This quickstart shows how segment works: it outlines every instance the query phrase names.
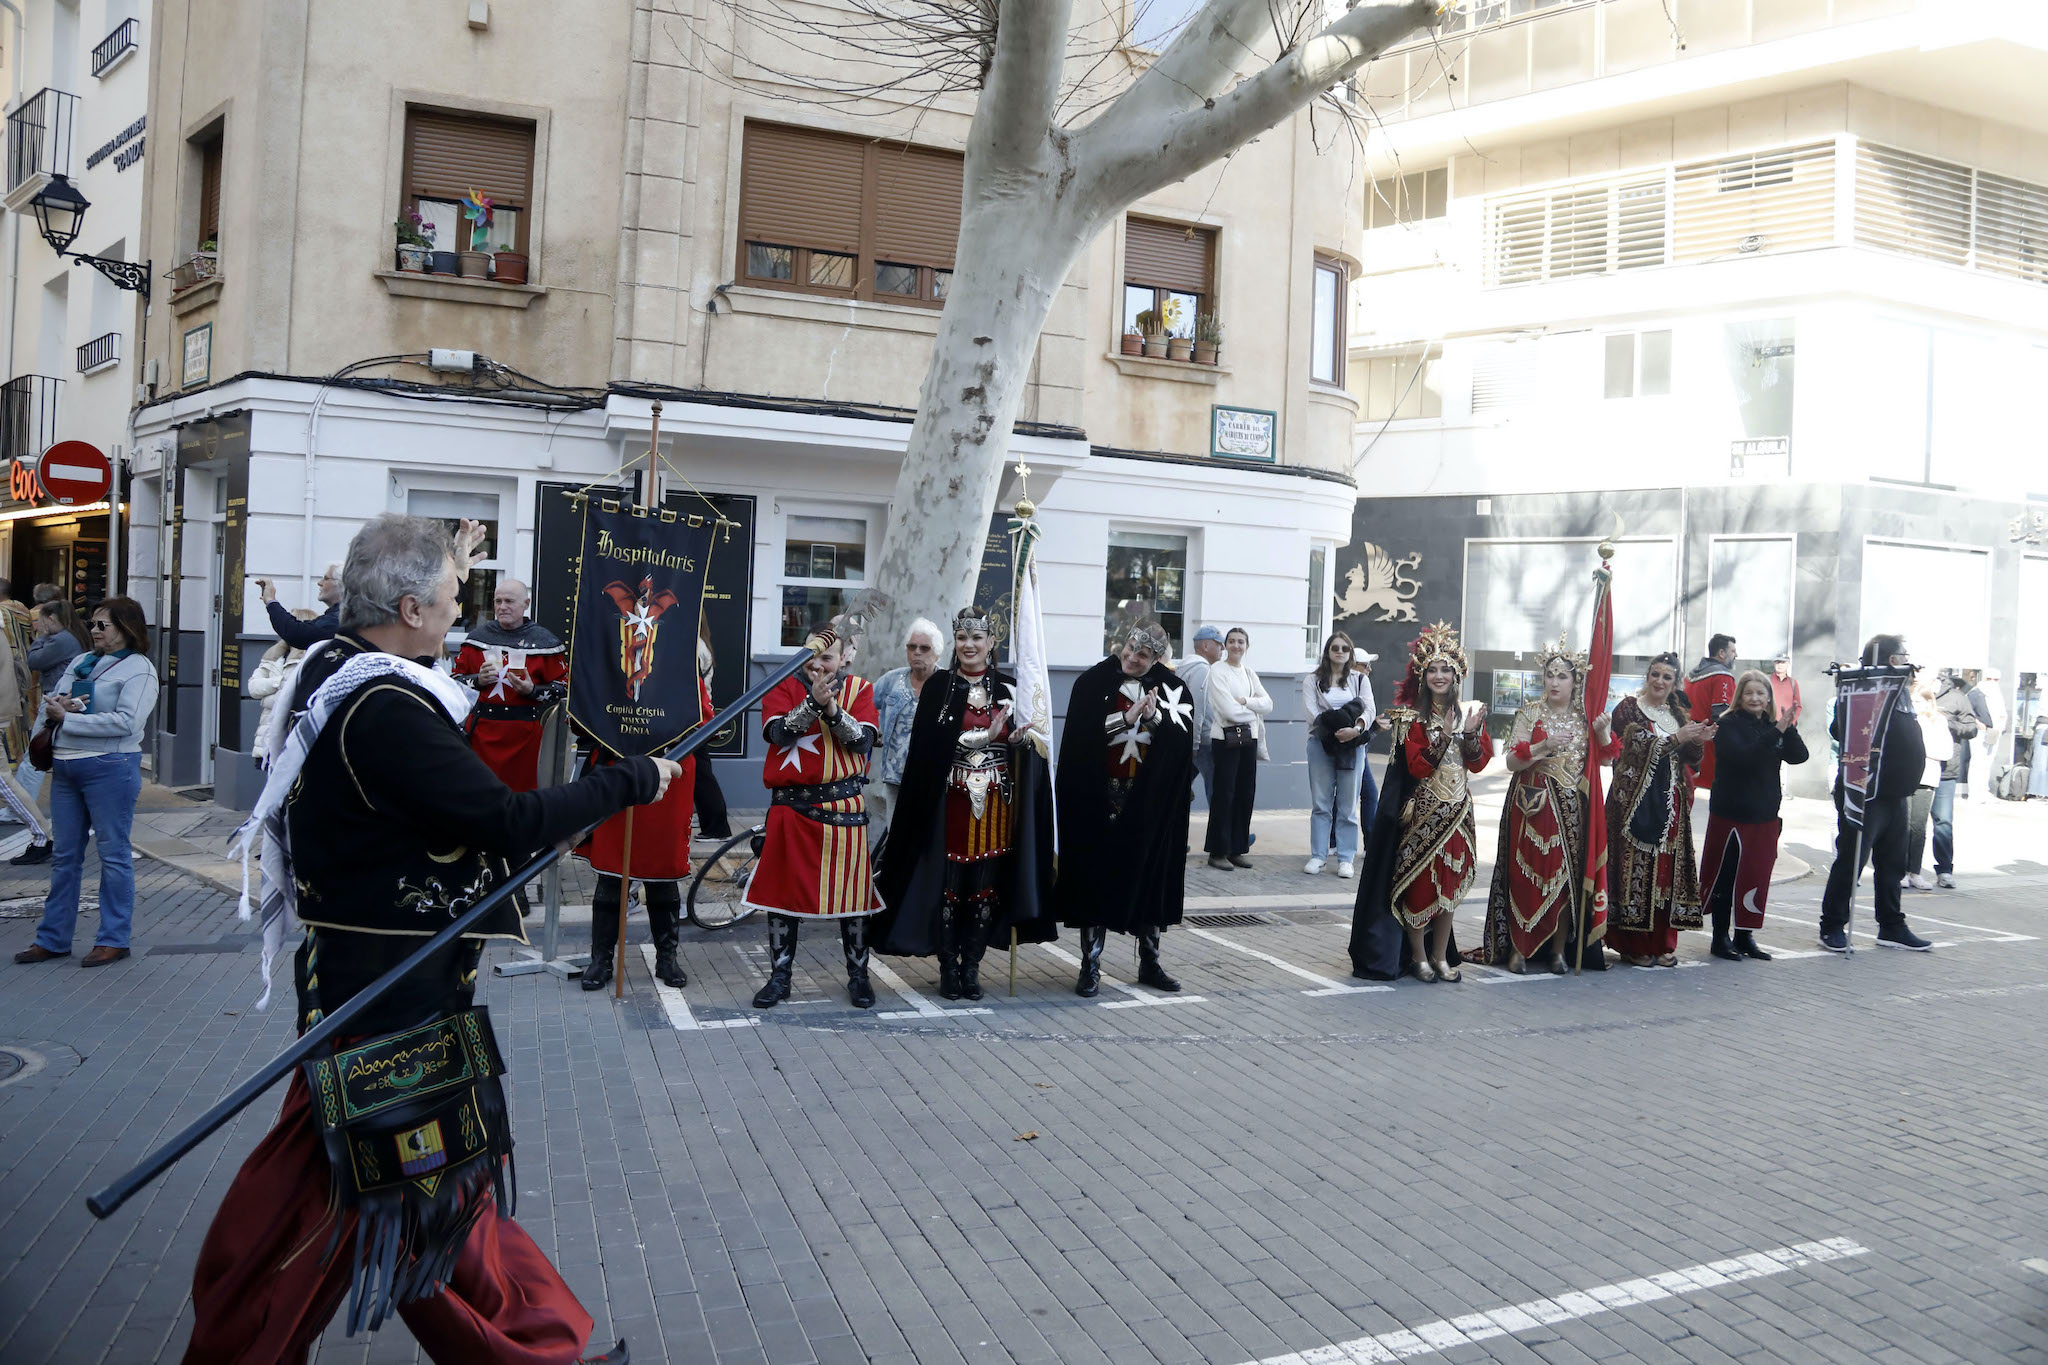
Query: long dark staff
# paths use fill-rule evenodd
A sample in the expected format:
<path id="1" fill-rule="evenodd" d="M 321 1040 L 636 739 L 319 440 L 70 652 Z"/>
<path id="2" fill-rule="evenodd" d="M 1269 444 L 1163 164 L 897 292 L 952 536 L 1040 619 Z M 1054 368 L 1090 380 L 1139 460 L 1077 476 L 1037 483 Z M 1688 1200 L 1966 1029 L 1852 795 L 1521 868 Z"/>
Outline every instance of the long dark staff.
<path id="1" fill-rule="evenodd" d="M 87 1207 L 96 1217 L 105 1219 L 141 1189 L 339 1034 L 398 984 L 560 859 L 561 845 L 539 854 L 421 945 L 413 953 L 332 1012 L 213 1107 L 123 1175 L 86 1199 Z M 825 641 L 817 637 L 705 724 L 697 727 L 662 754 L 679 760 L 689 756 L 726 725 L 738 719 L 774 687 L 797 672 L 825 647 Z"/>

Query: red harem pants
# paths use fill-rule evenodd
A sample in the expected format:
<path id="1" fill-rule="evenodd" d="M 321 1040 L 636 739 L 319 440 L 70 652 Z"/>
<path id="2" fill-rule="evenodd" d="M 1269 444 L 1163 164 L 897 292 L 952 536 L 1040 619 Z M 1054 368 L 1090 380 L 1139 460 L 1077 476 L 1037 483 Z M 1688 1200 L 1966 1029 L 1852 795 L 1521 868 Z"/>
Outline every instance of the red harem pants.
<path id="1" fill-rule="evenodd" d="M 184 1365 L 301 1365 L 350 1288 L 355 1215 L 343 1212 L 340 1241 L 325 1258 L 336 1212 L 330 1209 L 329 1168 L 314 1121 L 303 1073 L 294 1073 L 278 1120 L 240 1169 L 207 1234 L 194 1274 L 193 1298 L 196 1322 Z M 491 1362 L 495 1365 L 568 1365 L 577 1360 L 594 1322 L 535 1242 L 487 1198 L 442 1292 L 399 1307 L 399 1314 L 429 1358 L 441 1364 Z"/>
<path id="2" fill-rule="evenodd" d="M 1752 931 L 1763 928 L 1770 881 L 1778 850 L 1781 820 L 1736 824 L 1710 812 L 1702 858 L 1700 883 L 1704 900 L 1711 909 L 1732 901 L 1734 929 Z"/>

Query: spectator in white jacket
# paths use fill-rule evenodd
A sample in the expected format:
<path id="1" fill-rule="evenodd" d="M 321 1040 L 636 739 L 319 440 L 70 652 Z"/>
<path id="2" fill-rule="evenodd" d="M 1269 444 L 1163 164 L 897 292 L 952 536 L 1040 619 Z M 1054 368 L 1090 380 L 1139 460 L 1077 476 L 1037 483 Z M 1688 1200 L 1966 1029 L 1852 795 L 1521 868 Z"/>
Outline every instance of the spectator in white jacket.
<path id="1" fill-rule="evenodd" d="M 1370 685 L 1369 662 L 1375 657 L 1356 650 L 1349 636 L 1339 631 L 1327 639 L 1317 668 L 1302 678 L 1302 693 L 1308 732 L 1306 747 L 1312 805 L 1309 858 L 1303 869 L 1307 875 L 1320 875 L 1332 853 L 1337 857 L 1339 878 L 1353 877 L 1361 826 L 1369 825 L 1377 799 L 1368 765 L 1368 747 L 1378 714 Z"/>
<path id="2" fill-rule="evenodd" d="M 1274 705 L 1258 676 L 1244 661 L 1250 643 L 1247 631 L 1232 627 L 1224 636 L 1224 658 L 1210 665 L 1207 686 L 1211 716 L 1209 736 L 1214 768 L 1214 783 L 1205 844 L 1210 868 L 1249 868 L 1250 822 L 1255 802 L 1256 770 L 1266 717 Z"/>
<path id="3" fill-rule="evenodd" d="M 1902 888 L 1921 891 L 1933 891 L 1935 884 L 1923 875 L 1931 814 L 1946 765 L 1954 758 L 1956 743 L 1937 700 L 1937 679 L 1928 671 L 1915 679 L 1910 695 L 1927 754 L 1922 778 L 1909 802 L 1906 875 L 1902 880 Z"/>
<path id="4" fill-rule="evenodd" d="M 305 652 L 280 639 L 265 652 L 244 686 L 245 694 L 261 703 L 251 754 L 261 766 L 267 767 L 270 756 L 268 749 L 275 708 L 281 697 L 289 698 Z M 309 608 L 299 608 L 292 613 L 301 621 L 310 621 L 316 618 Z"/>

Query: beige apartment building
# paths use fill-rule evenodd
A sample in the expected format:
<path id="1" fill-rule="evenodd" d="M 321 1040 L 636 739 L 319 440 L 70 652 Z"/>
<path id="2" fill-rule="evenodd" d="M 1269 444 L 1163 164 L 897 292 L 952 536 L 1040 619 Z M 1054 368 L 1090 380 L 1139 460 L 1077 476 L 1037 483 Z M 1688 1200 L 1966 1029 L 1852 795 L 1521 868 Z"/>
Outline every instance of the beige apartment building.
<path id="1" fill-rule="evenodd" d="M 488 0 L 404 10 L 319 0 L 164 1 L 154 63 L 145 248 L 173 277 L 155 303 L 148 356 L 157 384 L 135 418 L 130 582 L 165 627 L 174 661 L 156 763 L 162 781 L 215 784 L 220 801 L 247 804 L 255 778 L 241 668 L 272 640 L 252 579 L 277 578 L 287 605 L 311 604 L 314 581 L 364 519 L 388 511 L 483 519 L 493 532 L 464 617 L 473 621 L 499 572 L 534 580 L 538 615 L 559 625 L 574 534 L 565 494 L 588 486 L 637 488 L 657 400 L 664 458 L 652 495 L 680 504 L 705 496 L 744 528 L 714 560 L 706 627 L 722 699 L 865 582 L 888 524 L 889 501 L 951 271 L 971 96 L 948 95 L 913 106 L 812 99 L 804 82 L 836 61 L 728 21 L 726 6 L 664 0 L 582 10 L 578 20 Z M 1096 660 L 1115 621 L 1154 612 L 1184 648 L 1200 621 L 1245 625 L 1269 680 L 1302 672 L 1330 621 L 1331 564 L 1351 525 L 1354 400 L 1343 388 L 1345 295 L 1364 229 L 1355 144 L 1333 105 L 1272 130 L 1225 162 L 1137 205 L 1067 280 L 1039 349 L 1015 440 L 1046 530 L 1040 553 L 1056 665 L 1075 670 Z M 1125 353 L 1140 310 L 1176 317 L 1166 357 Z M 1152 59 L 1134 42 L 1094 69 L 1113 88 Z M 1299 731 L 1276 734 L 1277 784 L 1300 783 Z M 1008 592 L 1003 539 L 993 533 L 984 590 Z"/>

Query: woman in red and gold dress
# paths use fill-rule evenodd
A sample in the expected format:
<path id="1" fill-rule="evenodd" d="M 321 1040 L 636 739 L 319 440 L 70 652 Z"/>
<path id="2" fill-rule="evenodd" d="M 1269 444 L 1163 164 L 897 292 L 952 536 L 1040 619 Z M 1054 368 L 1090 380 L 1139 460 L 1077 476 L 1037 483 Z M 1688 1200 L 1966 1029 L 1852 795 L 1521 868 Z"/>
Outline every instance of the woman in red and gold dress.
<path id="1" fill-rule="evenodd" d="M 768 914 L 771 955 L 770 978 L 752 1000 L 756 1008 L 771 1008 L 789 996 L 799 925 L 804 921 L 839 921 L 848 977 L 849 1000 L 856 1008 L 870 1008 L 875 1000 L 868 973 L 867 918 L 883 908 L 872 886 L 863 792 L 879 724 L 872 686 L 856 676 L 839 677 L 845 657 L 845 642 L 827 633 L 830 643 L 805 666 L 803 673 L 778 685 L 762 702 L 763 732 L 768 748 L 763 780 L 771 795 L 763 849 L 743 902 Z"/>
<path id="2" fill-rule="evenodd" d="M 1452 915 L 1476 875 L 1476 828 L 1467 775 L 1483 771 L 1494 753 L 1491 738 L 1483 728 L 1483 707 L 1459 702 L 1458 690 L 1469 669 L 1455 630 L 1441 621 L 1425 630 L 1411 646 L 1408 669 L 1387 715 L 1392 724 L 1392 751 L 1385 788 L 1369 843 L 1355 913 L 1351 949 L 1355 976 L 1386 980 L 1408 970 L 1424 982 L 1461 980 L 1452 935 Z"/>
<path id="3" fill-rule="evenodd" d="M 1490 888 L 1484 942 L 1484 960 L 1518 974 L 1539 958 L 1552 973 L 1563 974 L 1575 960 L 1602 970 L 1604 920 L 1581 914 L 1581 893 L 1587 850 L 1589 734 L 1582 697 L 1588 660 L 1561 640 L 1538 655 L 1544 693 L 1518 713 L 1506 748 L 1505 763 L 1512 776 Z M 1591 743 L 1605 763 L 1621 752 L 1608 717 L 1601 714 L 1591 725 Z"/>
<path id="4" fill-rule="evenodd" d="M 1641 692 L 1616 704 L 1611 723 L 1621 745 L 1606 803 L 1611 921 L 1606 941 L 1628 965 L 1676 967 L 1677 931 L 1702 928 L 1701 902 L 1691 823 L 1691 794 L 1686 771 L 1699 763 L 1718 727 L 1691 719 L 1686 696 L 1676 688 L 1680 667 L 1677 655 L 1667 652 L 1651 660 Z"/>

